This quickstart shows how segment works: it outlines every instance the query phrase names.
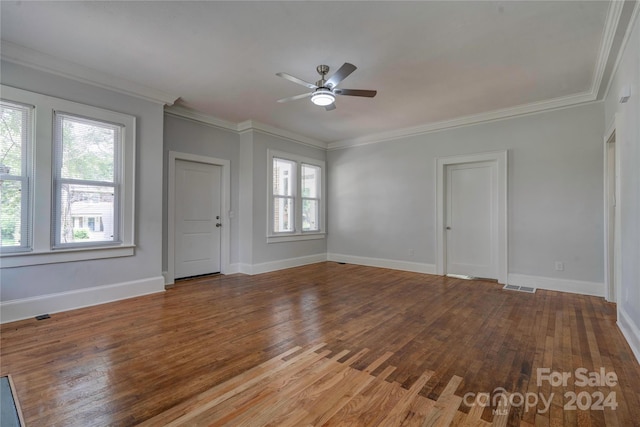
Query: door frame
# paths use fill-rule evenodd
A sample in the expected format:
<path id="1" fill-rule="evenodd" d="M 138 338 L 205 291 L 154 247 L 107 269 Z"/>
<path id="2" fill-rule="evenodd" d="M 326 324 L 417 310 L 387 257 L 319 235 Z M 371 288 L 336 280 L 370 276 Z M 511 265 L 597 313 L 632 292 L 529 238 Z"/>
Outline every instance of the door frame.
<path id="1" fill-rule="evenodd" d="M 508 150 L 501 151 L 442 157 L 436 157 L 436 275 L 446 275 L 446 241 L 445 237 L 446 199 L 445 187 L 447 166 L 479 162 L 495 162 L 497 166 L 497 183 L 498 223 L 495 253 L 497 254 L 498 260 L 497 270 L 498 274 L 498 283 L 507 284 L 508 276 L 508 227 L 507 174 Z"/>
<path id="2" fill-rule="evenodd" d="M 618 136 L 616 132 L 617 124 L 617 115 L 616 113 L 604 136 L 603 149 L 604 157 L 603 169 L 604 197 L 604 266 L 605 272 L 604 279 L 606 300 L 610 302 L 617 302 L 621 300 L 620 293 L 621 262 L 620 263 L 621 245 L 621 237 L 620 226 L 621 222 L 620 207 L 620 162 Z M 615 192 L 614 197 L 616 202 L 615 217 L 610 219 L 609 210 L 609 201 L 611 196 L 609 193 L 609 156 L 608 145 L 614 134 L 616 138 L 615 145 L 614 159 L 615 169 Z M 609 242 L 609 225 L 612 219 L 616 225 L 613 238 L 614 242 L 614 247 L 610 247 Z M 609 258 L 612 251 L 613 253 L 614 265 L 610 265 Z M 613 273 L 615 284 L 610 279 L 612 272 Z"/>
<path id="3" fill-rule="evenodd" d="M 185 161 L 208 164 L 222 167 L 221 176 L 221 212 L 222 220 L 220 262 L 221 274 L 226 274 L 230 268 L 230 160 L 222 159 L 173 151 L 169 151 L 168 196 L 167 209 L 168 213 L 167 230 L 168 234 L 167 245 L 167 273 L 165 279 L 165 285 L 169 285 L 175 283 L 175 195 L 176 161 L 180 160 Z"/>

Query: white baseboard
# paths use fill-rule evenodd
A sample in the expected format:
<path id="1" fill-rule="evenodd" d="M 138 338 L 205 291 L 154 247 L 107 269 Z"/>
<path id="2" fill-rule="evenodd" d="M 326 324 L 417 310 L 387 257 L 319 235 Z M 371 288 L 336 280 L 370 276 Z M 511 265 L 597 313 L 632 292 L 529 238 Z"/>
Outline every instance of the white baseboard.
<path id="1" fill-rule="evenodd" d="M 250 275 L 258 274 L 311 264 L 327 261 L 325 253 L 314 255 L 287 259 L 257 264 L 254 265 L 246 263 L 237 263 L 229 264 L 229 269 L 223 274 L 227 275 L 240 273 Z M 170 285 L 175 282 L 168 280 L 168 272 L 163 272 L 164 281 L 165 285 Z"/>
<path id="2" fill-rule="evenodd" d="M 520 286 L 534 287 L 540 289 L 573 293 L 604 297 L 605 295 L 605 288 L 604 283 L 598 282 L 592 282 L 564 279 L 508 273 L 508 284 Z"/>
<path id="3" fill-rule="evenodd" d="M 14 300 L 0 302 L 0 323 L 5 323 L 33 317 L 42 314 L 48 314 L 71 310 L 154 293 L 165 291 L 165 277 L 159 276 L 133 281 L 77 290 Z"/>
<path id="4" fill-rule="evenodd" d="M 241 268 L 242 264 L 238 263 L 233 263 L 235 264 L 229 264 L 228 270 L 223 274 L 231 274 L 242 273 L 242 269 Z"/>
<path id="5" fill-rule="evenodd" d="M 639 364 L 640 362 L 640 330 L 636 324 L 631 320 L 629 316 L 623 308 L 618 304 L 618 319 L 617 324 L 623 335 L 628 343 L 634 354 Z"/>
<path id="6" fill-rule="evenodd" d="M 174 280 L 171 279 L 170 280 L 168 271 L 163 271 L 162 274 L 165 286 L 172 285 L 174 284 Z"/>
<path id="7" fill-rule="evenodd" d="M 247 263 L 236 263 L 234 264 L 230 264 L 229 271 L 224 274 L 238 274 L 236 273 L 251 275 L 252 267 L 252 265 Z"/>
<path id="8" fill-rule="evenodd" d="M 319 254 L 286 259 L 262 263 L 250 265 L 244 264 L 243 267 L 243 273 L 252 275 L 275 271 L 290 268 L 327 261 L 327 257 L 325 253 Z"/>
<path id="9" fill-rule="evenodd" d="M 420 263 L 404 261 L 385 259 L 373 258 L 331 253 L 327 253 L 327 261 L 342 262 L 352 264 L 390 269 L 429 274 L 436 274 L 436 266 L 433 264 Z"/>

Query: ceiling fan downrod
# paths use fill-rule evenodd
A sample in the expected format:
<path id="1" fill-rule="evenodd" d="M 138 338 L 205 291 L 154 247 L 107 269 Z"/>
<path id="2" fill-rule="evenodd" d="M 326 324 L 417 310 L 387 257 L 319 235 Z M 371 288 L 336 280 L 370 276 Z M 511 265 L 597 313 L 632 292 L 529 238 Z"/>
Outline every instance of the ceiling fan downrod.
<path id="1" fill-rule="evenodd" d="M 324 87 L 326 82 L 325 78 L 328 73 L 330 69 L 329 66 L 325 65 L 318 65 L 316 69 L 319 75 L 320 74 L 321 75 L 321 79 L 317 82 L 316 81 L 316 86 L 321 87 L 319 88 Z"/>

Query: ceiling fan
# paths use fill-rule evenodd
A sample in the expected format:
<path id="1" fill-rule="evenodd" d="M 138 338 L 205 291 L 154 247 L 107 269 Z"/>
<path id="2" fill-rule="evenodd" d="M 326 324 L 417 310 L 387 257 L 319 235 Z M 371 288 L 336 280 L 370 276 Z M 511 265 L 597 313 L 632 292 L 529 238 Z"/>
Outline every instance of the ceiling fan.
<path id="1" fill-rule="evenodd" d="M 325 65 L 319 65 L 316 69 L 321 77 L 315 84 L 303 80 L 286 73 L 276 73 L 277 76 L 284 78 L 290 81 L 314 90 L 312 92 L 281 99 L 277 102 L 285 102 L 310 97 L 312 102 L 316 105 L 324 106 L 327 111 L 335 109 L 335 95 L 341 95 L 367 97 L 373 97 L 377 94 L 377 90 L 343 89 L 335 88 L 338 84 L 352 73 L 357 67 L 349 63 L 344 63 L 330 78 L 326 79 L 326 75 L 329 71 L 329 66 Z"/>

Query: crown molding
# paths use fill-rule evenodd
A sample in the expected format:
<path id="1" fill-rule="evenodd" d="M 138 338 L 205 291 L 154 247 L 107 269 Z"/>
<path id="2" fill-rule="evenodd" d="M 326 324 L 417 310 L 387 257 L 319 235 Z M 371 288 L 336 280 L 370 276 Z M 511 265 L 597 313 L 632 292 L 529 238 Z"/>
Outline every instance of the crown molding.
<path id="1" fill-rule="evenodd" d="M 594 71 L 591 92 L 597 95 L 601 85 L 609 58 L 624 6 L 624 0 L 615 0 L 610 3 L 608 10 L 599 51 L 598 57 Z M 608 79 L 611 80 L 611 75 Z"/>
<path id="2" fill-rule="evenodd" d="M 325 150 L 327 149 L 327 143 L 286 130 L 262 123 L 253 120 L 249 120 L 237 123 L 214 117 L 183 106 L 174 105 L 165 108 L 165 113 L 172 116 L 188 119 L 209 125 L 214 127 L 239 133 L 255 131 L 289 140 L 296 143 Z"/>
<path id="3" fill-rule="evenodd" d="M 635 1 L 633 10 L 624 36 L 620 45 L 616 60 L 612 69 L 610 77 L 608 80 L 606 88 L 603 94 L 603 99 L 607 98 L 613 82 L 615 76 L 618 70 L 619 66 L 624 54 L 630 38 L 636 24 L 637 24 L 638 16 L 640 16 L 640 1 Z"/>
<path id="4" fill-rule="evenodd" d="M 573 106 L 594 101 L 596 100 L 596 95 L 590 91 L 578 94 L 502 109 L 418 126 L 405 128 L 343 140 L 331 142 L 327 145 L 328 150 L 333 150 L 381 142 L 454 128 L 506 119 L 514 117 L 539 113 Z"/>
<path id="5" fill-rule="evenodd" d="M 3 40 L 1 41 L 0 56 L 3 60 L 32 68 L 77 81 L 153 102 L 165 105 L 172 105 L 178 97 L 160 90 L 125 79 L 68 61 Z"/>
<path id="6" fill-rule="evenodd" d="M 328 148 L 327 143 L 302 135 L 286 130 L 262 123 L 252 120 L 248 120 L 238 124 L 238 132 L 253 131 L 257 131 L 266 134 L 271 135 L 290 140 L 294 142 L 315 148 L 319 148 L 325 150 Z"/>
<path id="7" fill-rule="evenodd" d="M 328 150 L 332 150 L 374 143 L 464 126 L 553 110 L 572 106 L 597 100 L 597 95 L 602 85 L 614 40 L 625 4 L 625 0 L 612 0 L 608 10 L 597 62 L 594 69 L 592 85 L 589 91 L 577 94 L 483 113 L 422 125 L 348 139 L 331 142 L 327 144 Z M 640 6 L 637 2 L 618 56 L 607 82 L 606 94 L 617 69 L 620 58 L 638 13 Z"/>
<path id="8" fill-rule="evenodd" d="M 191 120 L 209 125 L 218 128 L 238 132 L 238 125 L 234 122 L 229 121 L 204 114 L 192 109 L 178 105 L 173 105 L 165 108 L 165 113 L 172 116 Z"/>
<path id="9" fill-rule="evenodd" d="M 625 3 L 625 0 L 612 0 L 607 15 L 590 91 L 568 96 L 452 119 L 326 143 L 322 141 L 252 120 L 235 123 L 204 114 L 181 106 L 172 105 L 179 97 L 154 88 L 124 79 L 3 40 L 1 44 L 0 57 L 4 60 L 40 70 L 106 89 L 169 106 L 164 110 L 167 114 L 201 122 L 215 127 L 240 133 L 251 131 L 256 131 L 275 136 L 312 147 L 327 150 L 333 150 L 385 141 L 449 129 L 563 108 L 594 101 L 605 78 L 606 68 Z M 640 3 L 636 1 L 628 27 L 610 75 L 606 80 L 607 86 L 603 96 L 606 97 L 639 12 Z"/>

